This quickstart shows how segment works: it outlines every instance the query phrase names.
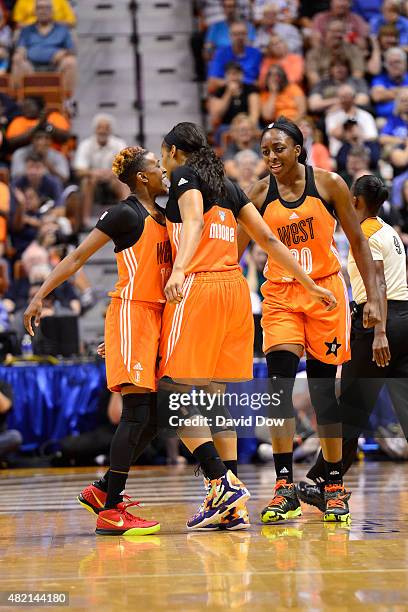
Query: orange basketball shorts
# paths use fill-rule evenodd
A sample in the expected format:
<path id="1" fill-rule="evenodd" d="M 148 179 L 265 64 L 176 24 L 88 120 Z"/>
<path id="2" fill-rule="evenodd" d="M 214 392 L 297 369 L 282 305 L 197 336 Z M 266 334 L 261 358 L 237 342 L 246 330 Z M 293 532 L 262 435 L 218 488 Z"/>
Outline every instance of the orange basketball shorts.
<path id="1" fill-rule="evenodd" d="M 337 306 L 331 312 L 327 312 L 322 304 L 313 300 L 308 292 L 298 283 L 272 283 L 268 281 L 261 287 L 264 298 L 262 309 L 263 347 L 265 354 L 271 348 L 279 344 L 298 344 L 303 345 L 307 353 L 313 357 L 325 363 L 338 365 L 350 360 L 350 336 L 351 320 L 347 289 L 343 276 L 340 272 L 315 281 L 318 285 L 331 290 L 337 300 Z"/>
<path id="2" fill-rule="evenodd" d="M 204 272 L 188 274 L 183 285 L 183 301 L 176 305 L 166 304 L 163 315 L 162 333 L 160 344 L 160 360 L 159 373 L 160 377 L 167 376 L 175 380 L 188 382 L 247 380 L 253 377 L 253 352 L 254 326 L 248 285 L 240 270 L 224 272 Z"/>
<path id="3" fill-rule="evenodd" d="M 120 385 L 130 384 L 152 390 L 156 390 L 156 369 L 163 309 L 163 305 L 159 304 L 113 298 L 108 308 L 105 321 L 105 342 L 107 386 L 112 391 L 120 391 Z"/>

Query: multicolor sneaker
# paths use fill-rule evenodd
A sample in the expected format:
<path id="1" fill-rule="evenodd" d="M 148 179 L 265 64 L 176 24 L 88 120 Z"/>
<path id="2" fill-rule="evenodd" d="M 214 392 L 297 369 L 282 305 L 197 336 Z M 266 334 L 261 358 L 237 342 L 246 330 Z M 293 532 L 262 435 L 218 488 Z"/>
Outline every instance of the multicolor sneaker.
<path id="1" fill-rule="evenodd" d="M 187 522 L 187 527 L 189 530 L 200 529 L 210 524 L 218 523 L 222 515 L 232 508 L 240 506 L 249 499 L 250 495 L 243 483 L 229 470 L 226 474 L 219 478 L 211 481 L 207 494 L 198 510 Z"/>
<path id="2" fill-rule="evenodd" d="M 197 530 L 207 531 L 226 530 L 234 531 L 238 530 L 247 529 L 250 527 L 249 515 L 244 503 L 238 507 L 233 507 L 226 511 L 223 515 L 219 515 L 213 522 L 209 523 L 203 527 L 197 528 Z M 208 494 L 211 488 L 211 481 L 204 477 L 204 485 L 208 496 Z M 205 501 L 204 499 L 197 512 L 198 513 L 203 512 Z"/>
<path id="3" fill-rule="evenodd" d="M 235 531 L 242 530 L 250 528 L 250 524 L 249 515 L 245 504 L 243 504 L 238 507 L 233 507 L 228 510 L 225 514 L 221 516 L 218 526 L 219 530 Z"/>
<path id="4" fill-rule="evenodd" d="M 266 507 L 261 511 L 261 521 L 264 523 L 276 522 L 295 518 L 302 515 L 300 503 L 296 491 L 294 483 L 289 483 L 285 480 L 282 479 L 277 481 L 274 488 L 274 496 Z"/>
<path id="5" fill-rule="evenodd" d="M 300 481 L 298 485 L 296 485 L 296 491 L 298 496 L 301 501 L 307 504 L 318 508 L 321 512 L 325 512 L 326 506 L 324 495 L 324 485 L 320 486 L 316 484 L 308 483 L 304 481 Z"/>
<path id="6" fill-rule="evenodd" d="M 351 492 L 346 491 L 343 485 L 331 484 L 333 485 L 326 485 L 324 489 L 325 505 L 325 510 L 323 520 L 327 522 L 350 522 L 351 518 L 348 504 L 351 494 Z"/>
<path id="7" fill-rule="evenodd" d="M 97 515 L 104 507 L 107 497 L 107 493 L 96 486 L 96 483 L 94 482 L 83 489 L 76 499 L 82 506 L 90 512 Z M 124 494 L 122 498 L 128 502 L 132 501 L 130 496 Z"/>
<path id="8" fill-rule="evenodd" d="M 95 533 L 98 535 L 148 535 L 160 531 L 160 524 L 156 521 L 149 521 L 135 516 L 127 511 L 127 508 L 134 506 L 139 506 L 139 502 L 120 502 L 114 509 L 100 510 L 98 516 Z"/>

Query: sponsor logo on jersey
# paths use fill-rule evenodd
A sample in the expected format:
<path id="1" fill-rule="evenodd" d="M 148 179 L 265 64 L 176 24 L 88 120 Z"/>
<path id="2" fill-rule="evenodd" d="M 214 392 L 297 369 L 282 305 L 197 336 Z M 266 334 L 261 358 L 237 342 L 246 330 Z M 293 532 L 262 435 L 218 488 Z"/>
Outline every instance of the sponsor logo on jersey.
<path id="1" fill-rule="evenodd" d="M 178 186 L 181 186 L 188 183 L 188 180 L 187 180 L 182 177 L 182 179 L 181 177 L 178 183 Z"/>
<path id="2" fill-rule="evenodd" d="M 218 211 L 219 215 L 220 218 L 223 223 L 225 220 L 225 211 L 220 211 L 222 210 Z"/>
<path id="3" fill-rule="evenodd" d="M 278 228 L 278 233 L 280 241 L 286 245 L 289 249 L 293 245 L 306 242 L 314 239 L 313 217 L 310 217 L 305 220 L 301 220 Z"/>
<path id="4" fill-rule="evenodd" d="M 161 242 L 157 242 L 156 254 L 157 252 L 157 262 L 159 265 L 172 262 L 171 261 L 171 245 L 169 240 Z"/>
<path id="5" fill-rule="evenodd" d="M 226 241 L 231 243 L 235 242 L 235 228 L 219 223 L 211 223 L 210 227 L 209 238 L 212 239 L 217 239 Z"/>
<path id="6" fill-rule="evenodd" d="M 292 215 L 291 214 L 289 218 L 290 220 L 297 219 L 300 217 L 295 213 L 297 212 L 293 212 Z"/>

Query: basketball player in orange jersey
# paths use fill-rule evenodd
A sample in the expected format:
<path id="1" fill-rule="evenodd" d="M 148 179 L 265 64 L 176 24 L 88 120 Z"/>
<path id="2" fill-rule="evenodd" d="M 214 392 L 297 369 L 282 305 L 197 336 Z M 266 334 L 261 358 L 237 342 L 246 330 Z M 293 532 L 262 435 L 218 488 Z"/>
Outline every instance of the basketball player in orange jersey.
<path id="1" fill-rule="evenodd" d="M 124 502 L 122 494 L 128 475 L 134 451 L 142 442 L 141 437 L 149 419 L 149 414 L 154 407 L 156 384 L 156 366 L 163 309 L 165 300 L 163 289 L 171 271 L 171 250 L 163 213 L 154 202 L 157 196 L 167 194 L 163 170 L 154 154 L 139 147 L 132 147 L 122 150 L 115 158 L 112 170 L 121 181 L 129 186 L 132 193 L 128 198 L 103 213 L 95 227 L 83 243 L 57 265 L 31 301 L 24 314 L 24 323 L 28 332 L 33 336 L 32 319 L 39 325 L 44 298 L 83 266 L 87 260 L 110 240 L 114 243 L 119 279 L 114 290 L 110 294 L 112 299 L 106 315 L 105 330 L 107 383 L 110 390 L 122 392 L 123 408 L 121 419 L 112 441 L 110 453 L 110 469 L 104 478 L 83 490 L 78 499 L 88 510 L 98 513 L 96 533 L 100 535 L 142 535 L 157 532 L 161 526 L 155 521 L 148 521 L 126 512 L 129 506 L 135 506 L 136 502 Z"/>
<path id="2" fill-rule="evenodd" d="M 272 389 L 281 393 L 281 405 L 272 409 L 272 416 L 285 418 L 285 429 L 279 431 L 271 428 L 271 433 L 277 479 L 273 498 L 260 515 L 264 524 L 301 516 L 301 508 L 293 481 L 293 439 L 295 424 L 292 392 L 300 358 L 306 350 L 310 396 L 315 409 L 325 464 L 325 495 L 326 505 L 325 520 L 349 521 L 348 494 L 345 490 L 342 481 L 342 464 L 341 416 L 335 394 L 336 367 L 350 359 L 350 317 L 347 292 L 334 239 L 337 217 L 349 241 L 367 293 L 363 317 L 365 327 L 372 327 L 380 321 L 380 304 L 376 286 L 375 269 L 369 249 L 360 227 L 347 186 L 338 175 L 306 165 L 306 153 L 303 147 L 303 136 L 298 127 L 283 116 L 263 131 L 261 145 L 263 157 L 271 175 L 258 181 L 249 192 L 250 197 L 277 238 L 286 245 L 307 274 L 320 286 L 330 290 L 336 297 L 337 307 L 329 313 L 320 304 L 313 302 L 292 275 L 269 258 L 265 273 L 267 280 L 261 289 L 264 297 L 262 323 L 264 335 L 264 347 Z M 244 250 L 250 238 L 242 234 L 239 238 L 240 254 Z"/>
<path id="3" fill-rule="evenodd" d="M 166 219 L 173 255 L 173 270 L 165 289 L 168 302 L 163 313 L 163 326 L 160 344 L 160 376 L 177 382 L 189 383 L 251 379 L 253 363 L 253 319 L 248 286 L 238 265 L 237 222 L 267 251 L 271 259 L 275 260 L 311 294 L 311 300 L 322 304 L 322 309 L 333 309 L 336 302 L 329 290 L 317 286 L 293 258 L 288 249 L 278 241 L 240 188 L 225 178 L 223 164 L 208 145 L 204 131 L 193 123 L 184 122 L 177 125 L 165 136 L 162 146 L 162 162 L 171 183 L 166 211 Z M 234 521 L 246 521 L 244 503 L 249 496 L 248 491 L 218 455 L 209 433 L 203 426 L 198 433 L 191 426 L 179 427 L 178 434 L 199 463 L 208 482 L 208 493 L 198 511 L 187 523 L 189 529 L 213 528 L 230 512 L 238 508 Z M 231 459 L 236 461 L 236 448 Z"/>

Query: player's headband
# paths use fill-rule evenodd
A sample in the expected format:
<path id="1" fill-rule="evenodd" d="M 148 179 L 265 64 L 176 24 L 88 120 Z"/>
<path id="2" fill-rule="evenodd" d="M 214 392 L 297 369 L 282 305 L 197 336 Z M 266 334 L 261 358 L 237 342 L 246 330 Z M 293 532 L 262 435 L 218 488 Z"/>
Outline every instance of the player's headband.
<path id="1" fill-rule="evenodd" d="M 190 145 L 180 138 L 177 134 L 173 128 L 164 138 L 164 142 L 170 147 L 174 145 L 176 148 L 181 150 L 187 153 L 192 153 L 204 147 L 199 147 L 199 149 L 195 146 Z"/>
<path id="2" fill-rule="evenodd" d="M 284 132 L 293 139 L 295 143 L 303 147 L 303 136 L 299 129 L 295 126 L 291 126 L 290 124 L 281 122 L 278 120 L 267 125 L 265 129 L 263 130 L 262 137 L 268 130 L 272 129 L 276 129 Z"/>

